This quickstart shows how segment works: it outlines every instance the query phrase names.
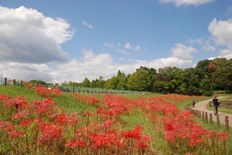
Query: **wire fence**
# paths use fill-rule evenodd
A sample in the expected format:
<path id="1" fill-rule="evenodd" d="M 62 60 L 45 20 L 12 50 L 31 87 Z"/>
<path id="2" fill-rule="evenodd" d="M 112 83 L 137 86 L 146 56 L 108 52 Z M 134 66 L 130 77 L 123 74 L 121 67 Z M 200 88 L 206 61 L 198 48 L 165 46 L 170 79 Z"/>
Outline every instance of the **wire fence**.
<path id="1" fill-rule="evenodd" d="M 53 85 L 49 84 L 45 86 L 49 88 L 54 88 L 54 87 L 58 88 L 64 92 L 78 93 L 87 94 L 106 94 L 104 93 L 113 94 L 141 94 L 145 92 L 140 91 L 122 90 L 111 89 L 97 88 L 82 87 L 74 86 L 65 86 Z M 0 85 L 5 86 L 11 85 L 15 86 L 19 86 L 23 87 L 24 85 L 24 81 L 18 81 L 15 79 L 9 79 L 5 78 L 3 83 L 0 83 Z"/>

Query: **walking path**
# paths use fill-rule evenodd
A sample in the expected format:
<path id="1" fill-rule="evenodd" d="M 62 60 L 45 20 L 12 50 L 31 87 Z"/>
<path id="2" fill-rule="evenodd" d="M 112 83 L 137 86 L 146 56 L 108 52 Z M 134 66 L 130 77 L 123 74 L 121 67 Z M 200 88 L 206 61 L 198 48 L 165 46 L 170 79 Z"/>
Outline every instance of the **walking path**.
<path id="1" fill-rule="evenodd" d="M 211 113 L 213 116 L 213 121 L 217 122 L 216 121 L 216 116 L 214 115 L 214 111 L 208 110 L 206 107 L 210 100 L 211 102 L 212 100 L 213 99 L 210 99 L 206 100 L 196 103 L 195 108 L 193 108 L 191 109 L 207 112 L 209 114 Z M 232 114 L 225 113 L 221 112 L 218 113 L 220 119 L 220 123 L 223 124 L 225 124 L 225 116 L 228 116 L 229 118 L 229 126 L 232 127 Z M 220 105 L 219 108 L 220 110 Z"/>

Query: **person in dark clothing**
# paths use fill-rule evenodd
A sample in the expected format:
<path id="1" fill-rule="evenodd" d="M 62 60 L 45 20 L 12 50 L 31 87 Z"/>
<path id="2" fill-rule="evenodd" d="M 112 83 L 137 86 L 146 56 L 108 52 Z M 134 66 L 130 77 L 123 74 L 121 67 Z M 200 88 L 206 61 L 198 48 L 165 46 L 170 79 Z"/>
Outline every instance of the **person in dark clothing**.
<path id="1" fill-rule="evenodd" d="M 214 114 L 217 115 L 218 113 L 218 109 L 219 103 L 220 105 L 218 98 L 217 100 L 217 96 L 215 96 L 212 101 L 213 103 L 214 109 L 215 107 Z"/>
<path id="2" fill-rule="evenodd" d="M 192 105 L 194 108 L 195 106 L 195 100 L 193 98 Z"/>

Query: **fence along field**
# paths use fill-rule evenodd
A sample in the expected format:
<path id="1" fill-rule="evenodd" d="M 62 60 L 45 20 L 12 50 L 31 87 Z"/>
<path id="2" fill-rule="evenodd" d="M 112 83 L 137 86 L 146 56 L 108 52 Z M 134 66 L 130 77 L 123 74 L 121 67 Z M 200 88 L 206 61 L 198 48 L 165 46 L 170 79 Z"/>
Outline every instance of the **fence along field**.
<path id="1" fill-rule="evenodd" d="M 145 92 L 134 91 L 126 90 L 104 89 L 100 88 L 90 88 L 84 87 L 68 86 L 60 86 L 48 85 L 45 87 L 57 87 L 63 91 L 64 92 L 69 92 L 76 93 L 74 92 L 85 94 L 103 94 L 107 93 L 120 94 L 141 94 Z M 17 86 L 15 85 L 22 86 L 23 86 L 23 81 L 17 81 L 16 79 L 10 80 L 6 78 L 4 78 L 4 83 L 1 85 L 12 85 Z"/>
<path id="2" fill-rule="evenodd" d="M 147 154 L 159 154 L 163 152 L 166 154 L 184 154 L 188 155 L 199 154 L 229 154 L 231 151 L 228 145 L 228 132 L 208 130 L 203 128 L 198 124 L 190 111 L 179 111 L 174 101 L 179 103 L 198 97 L 194 96 L 190 96 L 170 94 L 145 98 L 140 98 L 132 99 L 126 98 L 121 95 L 107 94 L 100 94 L 100 96 L 93 96 L 93 94 L 83 95 L 76 93 L 68 93 L 69 96 L 76 100 L 76 104 L 83 104 L 87 109 L 79 113 L 65 113 L 65 107 L 61 107 L 54 100 L 63 101 L 64 97 L 67 101 L 67 95 L 61 91 L 51 89 L 41 86 L 33 87 L 25 83 L 22 87 L 29 90 L 34 89 L 36 93 L 40 95 L 42 99 L 29 102 L 22 96 L 15 97 L 5 94 L 0 94 L 0 108 L 5 110 L 0 110 L 0 135 L 2 135 L 0 139 L 0 154 L 8 153 L 17 154 L 72 154 L 77 154 L 84 155 L 91 154 L 96 155 L 110 154 L 127 155 L 136 154 L 140 155 Z"/>

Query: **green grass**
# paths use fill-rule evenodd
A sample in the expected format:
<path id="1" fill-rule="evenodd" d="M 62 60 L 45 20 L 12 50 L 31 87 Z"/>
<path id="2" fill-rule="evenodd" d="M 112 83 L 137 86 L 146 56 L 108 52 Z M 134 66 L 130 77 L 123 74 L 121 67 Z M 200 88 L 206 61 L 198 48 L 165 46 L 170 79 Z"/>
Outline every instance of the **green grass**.
<path id="1" fill-rule="evenodd" d="M 151 144 L 155 150 L 159 150 L 160 152 L 154 151 L 158 154 L 162 154 L 161 152 L 169 153 L 167 152 L 169 152 L 167 148 L 168 148 L 167 143 L 163 138 L 161 131 L 157 130 L 155 130 L 152 124 L 143 115 L 142 111 L 138 109 L 137 109 L 130 112 L 132 113 L 122 115 L 120 116 L 120 120 L 121 120 L 125 127 L 125 129 L 130 129 L 134 127 L 136 126 L 134 125 L 142 125 L 146 128 L 145 129 L 144 133 L 150 135 L 154 138 L 154 142 Z M 58 104 L 60 106 L 64 107 L 65 114 L 66 113 L 71 113 L 75 112 L 78 113 L 82 113 L 85 111 L 92 111 L 96 110 L 97 107 L 87 105 L 81 102 L 76 100 L 72 93 L 65 93 L 61 96 L 57 97 L 53 97 L 53 98 Z M 25 97 L 27 101 L 32 102 L 35 100 L 40 100 L 44 98 L 40 96 L 32 89 L 29 89 L 24 87 L 16 86 L 0 86 L 0 94 L 7 94 L 13 97 L 20 96 L 21 96 Z M 210 123 L 203 122 L 201 119 L 195 118 L 204 128 L 217 131 L 224 131 L 225 129 L 222 125 L 219 129 L 215 123 L 210 124 Z M 123 95 L 124 97 L 131 98 L 148 97 L 152 97 L 160 95 L 161 94 L 156 94 L 148 93 L 143 95 L 141 94 L 133 94 Z M 179 110 L 185 110 L 186 107 L 192 106 L 192 99 L 189 99 L 183 102 L 177 103 L 176 104 Z M 229 140 L 227 142 L 228 149 L 228 154 L 232 154 L 232 141 L 232 130 L 231 127 L 229 133 L 228 131 L 229 136 Z M 203 98 L 195 99 L 196 103 L 203 100 L 208 99 L 210 99 L 207 97 L 201 97 Z M 102 95 L 97 95 L 98 98 L 102 98 L 104 96 Z M 223 111 L 226 109 L 219 108 L 219 111 Z M 228 111 L 231 112 L 231 110 Z"/>
<path id="2" fill-rule="evenodd" d="M 0 94 L 7 94 L 11 96 L 12 97 L 22 96 L 25 97 L 27 101 L 31 102 L 35 100 L 39 100 L 43 98 L 42 97 L 38 95 L 35 91 L 35 90 L 24 87 L 18 86 L 14 86 L 10 85 L 8 86 L 0 85 Z"/>
<path id="3" fill-rule="evenodd" d="M 60 106 L 64 107 L 64 111 L 68 113 L 71 112 L 82 112 L 87 110 L 89 111 L 93 111 L 95 108 L 92 106 L 86 105 L 79 102 L 74 98 L 73 93 L 64 93 L 62 96 L 54 97 L 53 98 L 59 106 Z M 7 94 L 11 96 L 12 97 L 23 96 L 28 102 L 32 102 L 35 100 L 42 100 L 44 97 L 39 96 L 34 89 L 30 89 L 25 87 L 17 86 L 12 86 L 10 85 L 6 86 L 0 85 L 0 94 Z"/>
<path id="4" fill-rule="evenodd" d="M 67 113 L 71 113 L 76 112 L 78 113 L 86 111 L 93 111 L 97 108 L 89 105 L 87 105 L 76 100 L 73 94 L 74 93 L 65 93 L 61 96 L 57 97 L 53 97 L 53 98 L 58 104 L 60 106 L 64 107 L 64 111 Z"/>
<path id="5" fill-rule="evenodd" d="M 232 154 L 232 130 L 231 126 L 227 132 L 224 125 L 220 125 L 220 127 L 217 126 L 216 122 L 211 123 L 211 124 L 204 121 L 201 120 L 203 119 L 197 118 L 196 119 L 201 126 L 206 129 L 211 130 L 218 132 L 225 132 L 225 130 L 228 134 L 228 140 L 226 141 L 227 149 L 228 147 L 227 154 L 230 155 Z"/>

